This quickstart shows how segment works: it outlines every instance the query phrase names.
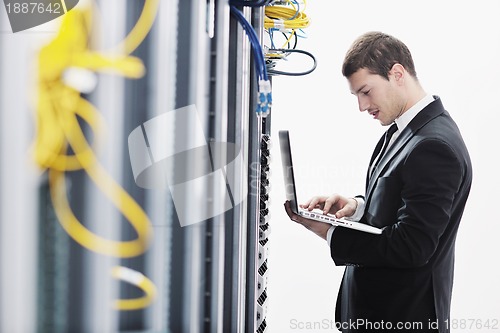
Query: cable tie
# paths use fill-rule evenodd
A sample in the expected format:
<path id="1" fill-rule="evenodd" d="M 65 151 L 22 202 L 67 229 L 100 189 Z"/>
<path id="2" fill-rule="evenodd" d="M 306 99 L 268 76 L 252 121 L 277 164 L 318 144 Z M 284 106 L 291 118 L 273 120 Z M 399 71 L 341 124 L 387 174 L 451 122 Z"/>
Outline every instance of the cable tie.
<path id="1" fill-rule="evenodd" d="M 272 83 L 268 80 L 259 80 L 259 92 L 268 93 L 272 91 L 271 84 Z"/>
<path id="2" fill-rule="evenodd" d="M 286 31 L 285 25 L 285 21 L 280 19 L 274 19 L 273 21 L 274 27 L 280 31 Z"/>

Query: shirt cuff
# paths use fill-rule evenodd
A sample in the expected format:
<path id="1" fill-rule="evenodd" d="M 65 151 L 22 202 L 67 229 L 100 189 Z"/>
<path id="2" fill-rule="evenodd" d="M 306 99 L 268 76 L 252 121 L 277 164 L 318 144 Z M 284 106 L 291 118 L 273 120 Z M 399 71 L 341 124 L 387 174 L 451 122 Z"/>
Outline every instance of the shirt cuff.
<path id="1" fill-rule="evenodd" d="M 337 227 L 332 225 L 327 232 L 327 242 L 330 247 L 331 241 L 331 240 L 334 230 Z"/>
<path id="2" fill-rule="evenodd" d="M 363 216 L 365 207 L 365 201 L 363 198 L 359 197 L 352 198 L 358 202 L 355 213 L 351 216 L 345 218 L 348 220 L 356 222 L 359 222 Z"/>

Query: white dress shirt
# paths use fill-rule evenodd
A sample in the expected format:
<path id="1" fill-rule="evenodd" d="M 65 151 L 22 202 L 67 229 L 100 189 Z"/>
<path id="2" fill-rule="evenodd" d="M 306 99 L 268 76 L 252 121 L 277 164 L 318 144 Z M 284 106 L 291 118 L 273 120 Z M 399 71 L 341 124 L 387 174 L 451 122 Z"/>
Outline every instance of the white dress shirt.
<path id="1" fill-rule="evenodd" d="M 416 103 L 399 117 L 400 118 L 394 119 L 398 129 L 392 136 L 388 147 L 396 140 L 399 135 L 407 126 L 415 116 L 429 104 L 434 101 L 434 97 L 430 94 L 427 94 L 426 96 Z M 355 213 L 351 216 L 345 219 L 358 222 L 362 217 L 364 213 L 365 205 L 365 201 L 361 198 L 357 197 L 353 199 L 357 200 L 357 207 Z M 331 226 L 327 233 L 327 242 L 329 246 L 331 243 L 331 238 L 335 228 L 335 226 Z"/>

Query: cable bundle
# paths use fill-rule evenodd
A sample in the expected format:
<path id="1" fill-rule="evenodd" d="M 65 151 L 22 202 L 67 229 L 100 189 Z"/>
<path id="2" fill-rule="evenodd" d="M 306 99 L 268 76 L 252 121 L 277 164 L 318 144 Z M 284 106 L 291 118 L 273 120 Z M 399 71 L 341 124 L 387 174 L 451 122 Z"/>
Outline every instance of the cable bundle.
<path id="1" fill-rule="evenodd" d="M 310 19 L 304 12 L 299 9 L 298 2 L 296 8 L 285 6 L 277 6 L 279 5 L 265 7 L 265 20 L 264 26 L 267 30 L 273 28 L 278 30 L 291 29 L 302 29 L 308 27 L 310 23 Z"/>
<path id="2" fill-rule="evenodd" d="M 257 1 L 251 0 L 231 0 L 230 3 L 231 5 L 236 6 L 256 7 L 266 6 L 267 5 L 273 1 L 271 0 L 255 0 Z"/>
<path id="3" fill-rule="evenodd" d="M 255 60 L 256 73 L 260 81 L 261 80 L 267 80 L 268 78 L 263 51 L 258 37 L 255 31 L 249 22 L 245 18 L 241 12 L 232 5 L 230 6 L 231 12 L 242 26 L 246 33 L 249 39 L 252 49 Z"/>
<path id="4" fill-rule="evenodd" d="M 143 76 L 145 71 L 142 61 L 138 58 L 130 55 L 142 42 L 148 33 L 154 21 L 160 0 L 146 0 L 141 16 L 132 30 L 113 55 L 93 51 L 88 48 L 92 8 L 76 8 L 66 14 L 56 37 L 41 49 L 38 56 L 38 93 L 36 126 L 37 130 L 34 146 L 34 158 L 38 166 L 48 171 L 50 192 L 54 210 L 63 229 L 77 242 L 84 247 L 97 253 L 122 258 L 129 258 L 143 254 L 147 249 L 153 237 L 151 222 L 142 208 L 109 174 L 100 163 L 94 150 L 96 143 L 101 137 L 101 127 L 104 121 L 96 108 L 91 103 L 81 96 L 81 92 L 90 92 L 93 88 L 94 71 L 112 71 L 129 78 L 138 78 Z M 74 214 L 67 197 L 66 172 L 83 171 L 103 194 L 122 214 L 130 223 L 137 233 L 137 239 L 125 241 L 107 239 L 94 233 L 83 225 Z M 116 300 L 115 307 L 120 310 L 133 310 L 145 308 L 151 303 L 155 295 L 155 285 L 140 273 L 121 266 L 113 268 L 113 277 L 135 285 L 144 291 L 145 296 L 140 298 Z M 89 143 L 81 126 L 82 121 L 87 123 L 94 136 L 93 144 Z M 68 83 L 69 76 L 79 79 Z"/>
<path id="5" fill-rule="evenodd" d="M 237 8 L 231 5 L 231 12 L 242 26 L 248 37 L 253 51 L 256 72 L 258 79 L 258 84 L 259 88 L 256 112 L 258 116 L 266 117 L 270 113 L 270 109 L 272 102 L 272 97 L 271 84 L 268 77 L 265 58 L 260 41 L 255 31 L 251 25 Z"/>
<path id="6" fill-rule="evenodd" d="M 315 57 L 309 52 L 297 49 L 298 38 L 304 38 L 303 29 L 310 25 L 310 19 L 304 12 L 306 5 L 306 0 L 303 0 L 303 6 L 296 0 L 285 0 L 287 1 L 275 2 L 270 5 L 265 7 L 265 21 L 264 26 L 270 38 L 271 45 L 266 54 L 266 64 L 268 75 L 276 75 L 299 76 L 306 75 L 314 71 L 317 65 Z M 290 72 L 280 71 L 275 69 L 279 60 L 287 60 L 288 56 L 293 53 L 306 55 L 313 60 L 313 64 L 310 69 L 302 72 Z M 287 39 L 281 47 L 275 47 L 274 32 L 279 32 Z M 294 41 L 292 46 L 292 39 Z"/>

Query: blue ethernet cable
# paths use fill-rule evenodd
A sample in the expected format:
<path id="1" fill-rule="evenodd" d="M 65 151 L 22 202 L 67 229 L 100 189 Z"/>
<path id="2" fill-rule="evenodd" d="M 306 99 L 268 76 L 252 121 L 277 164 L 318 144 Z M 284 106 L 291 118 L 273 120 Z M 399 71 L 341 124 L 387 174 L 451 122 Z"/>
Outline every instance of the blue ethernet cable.
<path id="1" fill-rule="evenodd" d="M 251 25 L 237 8 L 232 5 L 230 7 L 232 13 L 242 26 L 248 37 L 249 38 L 252 49 L 254 55 L 255 67 L 258 79 L 258 89 L 259 93 L 256 111 L 257 115 L 265 117 L 270 113 L 270 109 L 272 102 L 271 84 L 269 80 L 263 51 L 258 37 L 255 31 Z"/>
<path id="2" fill-rule="evenodd" d="M 264 0 L 252 1 L 246 0 L 248 1 L 240 0 L 230 0 L 230 5 L 237 6 L 256 7 L 260 7 L 265 6 L 270 4 L 273 0 Z"/>

